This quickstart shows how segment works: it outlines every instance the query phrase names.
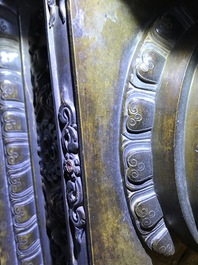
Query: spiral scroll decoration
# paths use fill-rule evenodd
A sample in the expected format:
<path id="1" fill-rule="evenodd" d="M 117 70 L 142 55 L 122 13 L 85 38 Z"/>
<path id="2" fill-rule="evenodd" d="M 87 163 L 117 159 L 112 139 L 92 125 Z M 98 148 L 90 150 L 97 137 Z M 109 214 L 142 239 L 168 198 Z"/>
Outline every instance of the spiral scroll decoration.
<path id="1" fill-rule="evenodd" d="M 67 198 L 69 209 L 69 216 L 71 223 L 71 230 L 73 233 L 73 238 L 77 253 L 80 247 L 83 234 L 85 230 L 85 212 L 83 204 L 83 194 L 81 173 L 81 169 L 79 155 L 79 146 L 77 128 L 75 113 L 74 109 L 67 103 L 63 103 L 60 108 L 59 113 L 59 123 L 61 131 L 61 135 L 62 149 L 64 157 L 63 168 L 64 166 L 64 176 L 66 183 L 66 190 Z"/>

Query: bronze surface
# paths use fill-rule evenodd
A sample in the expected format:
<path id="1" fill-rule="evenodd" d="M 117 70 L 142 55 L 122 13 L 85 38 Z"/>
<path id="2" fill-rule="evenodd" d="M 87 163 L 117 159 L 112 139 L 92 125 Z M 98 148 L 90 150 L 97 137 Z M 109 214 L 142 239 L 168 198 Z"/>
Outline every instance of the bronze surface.
<path id="1" fill-rule="evenodd" d="M 127 211 L 127 205 L 123 195 L 124 194 L 120 172 L 120 167 L 118 139 L 118 132 L 120 125 L 121 102 L 126 79 L 127 67 L 134 47 L 138 38 L 143 32 L 147 19 L 151 17 L 151 12 L 152 6 L 148 0 L 140 3 L 116 1 L 100 2 L 95 3 L 87 1 L 79 2 L 75 1 L 70 3 L 70 10 L 74 59 L 75 63 L 78 105 L 81 128 L 81 134 L 83 153 L 83 160 L 85 172 L 85 180 L 90 232 L 91 251 L 93 264 L 167 264 L 178 263 L 182 264 L 182 256 L 186 253 L 185 258 L 191 262 L 196 262 L 197 256 L 191 252 L 185 252 L 187 248 L 180 243 L 174 238 L 176 249 L 175 255 L 171 258 L 164 258 L 151 255 L 152 259 L 145 253 L 130 222 L 130 217 Z M 155 9 L 158 13 L 162 9 L 163 5 L 154 3 Z M 167 130 L 169 123 L 164 123 L 164 128 L 167 133 L 172 129 Z M 177 63 L 175 62 L 173 68 L 176 68 Z M 166 122 L 172 119 L 167 118 Z M 168 4 L 164 2 L 164 7 Z M 142 7 L 143 12 L 139 12 Z M 160 161 L 163 163 L 164 159 Z"/>
<path id="2" fill-rule="evenodd" d="M 0 0 L 0 157 L 0 264 L 5 265 L 29 264 L 80 265 L 132 265 L 198 264 L 197 248 L 198 238 L 197 182 L 198 166 L 197 154 L 198 150 L 197 83 L 198 76 L 197 63 L 198 50 L 197 11 L 196 0 L 174 2 L 170 0 L 163 1 L 135 0 L 109 0 L 105 1 L 81 0 L 20 1 Z"/>

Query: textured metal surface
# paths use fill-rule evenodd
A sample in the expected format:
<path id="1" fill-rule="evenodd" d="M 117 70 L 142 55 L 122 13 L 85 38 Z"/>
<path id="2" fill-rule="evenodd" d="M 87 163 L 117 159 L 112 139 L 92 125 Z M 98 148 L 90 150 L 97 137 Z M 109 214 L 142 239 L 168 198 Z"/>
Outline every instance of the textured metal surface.
<path id="1" fill-rule="evenodd" d="M 119 0 L 97 1 L 86 0 L 17 1 L 1 0 L 0 5 L 0 149 L 2 161 L 0 165 L 0 264 L 6 265 L 25 264 L 67 265 L 134 264 L 156 265 L 171 264 L 198 264 L 198 255 L 191 248 L 197 248 L 197 160 L 197 77 L 197 5 L 195 1 L 181 1 L 174 6 L 171 1 L 129 1 Z"/>
<path id="2" fill-rule="evenodd" d="M 81 164 L 81 150 L 79 142 L 79 131 L 76 111 L 75 96 L 73 77 L 71 66 L 70 48 L 69 45 L 68 20 L 65 14 L 66 8 L 65 1 L 60 1 L 58 5 L 56 5 L 56 1 L 49 2 L 45 1 L 46 30 L 49 59 L 49 64 L 51 80 L 53 103 L 55 122 L 57 133 L 60 166 L 62 185 L 63 200 L 64 208 L 65 229 L 67 242 L 67 255 L 65 255 L 65 261 L 61 261 L 65 264 L 88 264 L 87 243 L 87 236 L 84 191 L 83 188 L 83 172 Z"/>
<path id="3" fill-rule="evenodd" d="M 167 229 L 166 223 L 171 224 L 179 234 L 183 234 L 187 238 L 187 232 L 182 229 L 182 217 L 193 237 L 197 242 L 197 230 L 189 199 L 190 182 L 189 172 L 186 172 L 185 166 L 184 149 L 185 135 L 188 128 L 185 124 L 186 107 L 191 81 L 196 63 L 196 54 L 194 50 L 197 45 L 196 27 L 196 21 L 185 4 L 178 4 L 171 7 L 161 14 L 143 35 L 134 52 L 130 66 L 123 104 L 121 139 L 123 154 L 123 174 L 131 213 L 136 226 L 149 248 L 161 254 L 168 255 L 173 255 L 174 247 L 170 234 Z M 160 207 L 158 196 L 163 198 L 163 203 Z M 175 169 L 170 174 L 171 166 L 175 162 Z M 191 129 L 193 126 L 193 119 L 191 114 Z M 178 208 L 174 197 L 178 197 Z M 182 214 L 176 211 L 180 206 Z M 191 199 L 191 203 L 196 204 L 195 201 Z M 177 225 L 174 220 L 180 220 Z M 170 150 L 174 150 L 172 157 Z M 174 207 L 171 205 L 174 200 Z M 174 190 L 174 181 L 176 186 Z M 189 237 L 186 242 L 190 241 Z"/>
<path id="4" fill-rule="evenodd" d="M 0 247 L 1 251 L 0 264 L 42 264 L 46 262 L 51 264 L 49 252 L 49 248 L 45 226 L 44 200 L 43 196 L 41 179 L 39 171 L 37 151 L 37 144 L 32 145 L 30 141 L 36 141 L 36 126 L 32 102 L 32 91 L 29 68 L 30 64 L 27 38 L 30 15 L 34 9 L 22 2 L 18 5 L 10 4 L 9 1 L 1 1 L 0 22 L 0 36 L 1 40 L 0 49 L 0 69 L 1 75 L 0 79 L 1 109 L 0 113 L 1 117 L 1 184 L 1 210 Z"/>
<path id="5" fill-rule="evenodd" d="M 131 44 L 132 42 L 131 37 L 138 28 L 136 21 L 128 8 L 123 2 L 117 1 L 100 2 L 86 1 L 70 1 L 72 35 L 73 37 L 73 45 L 77 78 L 77 91 L 82 135 L 83 159 L 85 170 L 88 211 L 90 234 L 91 252 L 93 264 L 132 264 L 151 264 L 151 260 L 146 254 L 141 245 L 131 222 L 124 194 L 120 170 L 119 151 L 119 138 L 120 118 L 122 91 L 126 77 L 127 65 L 123 63 L 130 55 Z"/>
<path id="6" fill-rule="evenodd" d="M 153 140 L 149 133 L 153 126 L 155 94 L 158 90 L 166 59 L 168 55 L 181 35 L 192 25 L 194 14 L 193 5 L 189 4 L 192 16 L 187 15 L 185 7 L 182 11 L 173 8 L 159 16 L 149 34 L 144 27 L 145 23 L 151 16 L 151 10 L 158 12 L 169 2 L 160 3 L 143 1 L 139 4 L 135 1 L 127 2 L 113 1 L 92 3 L 88 1 L 72 1 L 70 5 L 71 23 L 79 109 L 79 114 L 82 134 L 83 160 L 85 167 L 86 186 L 90 234 L 91 251 L 93 264 L 153 264 L 180 264 L 184 255 L 187 261 L 196 264 L 197 256 L 180 243 L 174 236 L 175 254 L 169 258 L 164 258 L 151 254 L 151 260 L 144 251 L 130 222 L 130 216 L 126 202 L 123 197 L 122 178 L 120 168 L 121 161 L 119 157 L 119 140 L 120 118 L 121 114 L 125 115 L 126 135 L 131 141 L 131 145 L 125 145 L 126 150 L 124 153 L 126 170 L 128 178 L 127 184 L 130 190 L 137 186 L 137 191 L 130 205 L 133 213 L 132 218 L 145 238 L 145 234 L 156 226 L 161 226 L 158 222 L 163 216 L 152 185 L 152 165 L 151 144 L 143 138 Z M 127 78 L 131 78 L 134 88 L 132 93 L 123 97 L 123 90 L 127 82 Z M 133 60 L 132 67 L 137 65 L 136 72 L 131 77 L 127 77 L 132 55 L 140 61 Z M 160 243 L 158 248 L 153 237 L 152 241 L 155 251 L 160 252 Z M 124 99 L 127 103 L 122 113 L 121 105 Z M 138 41 L 139 43 L 140 54 L 135 54 Z M 148 183 L 153 188 L 143 187 L 143 182 Z M 148 215 L 141 211 L 148 207 Z M 165 230 L 155 230 L 156 235 Z M 148 33 L 144 44 L 141 40 Z M 147 189 L 145 194 L 141 193 L 142 188 Z M 159 242 L 159 236 L 155 236 L 157 245 Z M 156 210 L 156 215 L 153 215 L 153 210 Z M 169 194 L 170 201 L 173 195 Z M 155 40 L 153 44 L 150 38 Z M 162 244 L 169 242 L 165 240 Z M 151 62 L 147 58 L 152 58 Z M 164 128 L 165 133 L 168 128 Z"/>

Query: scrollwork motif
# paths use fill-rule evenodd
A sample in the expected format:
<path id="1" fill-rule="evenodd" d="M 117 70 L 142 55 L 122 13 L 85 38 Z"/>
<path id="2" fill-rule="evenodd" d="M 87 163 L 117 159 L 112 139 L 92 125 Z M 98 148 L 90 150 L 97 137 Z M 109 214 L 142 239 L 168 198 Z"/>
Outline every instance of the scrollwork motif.
<path id="1" fill-rule="evenodd" d="M 85 213 L 83 205 L 83 193 L 82 186 L 81 171 L 79 155 L 79 149 L 77 127 L 75 118 L 75 114 L 70 105 L 66 103 L 63 103 L 60 108 L 59 113 L 59 122 L 61 131 L 62 139 L 61 138 L 62 144 L 62 148 L 64 156 L 64 173 L 66 182 L 67 190 L 67 194 L 68 204 L 70 209 L 69 211 L 70 215 L 70 219 L 73 225 L 74 234 L 73 239 L 77 250 L 80 247 L 82 235 L 85 230 Z"/>
<path id="2" fill-rule="evenodd" d="M 0 87 L 2 94 L 2 99 L 7 99 L 9 95 L 12 95 L 13 91 L 13 85 L 11 83 L 4 81 L 0 83 Z"/>
<path id="3" fill-rule="evenodd" d="M 19 155 L 18 152 L 13 150 L 14 149 L 8 149 L 7 153 L 8 157 L 8 159 L 7 159 L 9 164 L 11 165 L 15 164 L 16 159 L 20 156 Z"/>
<path id="4" fill-rule="evenodd" d="M 8 117 L 4 119 L 5 123 L 6 123 L 5 126 L 6 131 L 8 131 L 14 129 L 17 124 L 17 121 L 14 119 L 10 117 Z"/>
<path id="5" fill-rule="evenodd" d="M 121 135 L 121 147 L 123 158 L 123 173 L 131 214 L 136 227 L 139 231 L 143 239 L 151 249 L 160 254 L 168 256 L 174 254 L 174 245 L 165 223 L 164 217 L 154 187 L 153 170 L 152 137 L 154 124 L 156 95 L 161 86 L 161 81 L 166 61 L 171 51 L 177 40 L 185 31 L 190 25 L 187 19 L 182 16 L 177 14 L 177 9 L 183 12 L 180 8 L 174 6 L 158 19 L 154 23 L 152 27 L 147 31 L 137 46 L 130 64 L 128 76 L 128 82 L 125 93 L 126 97 L 123 106 L 123 123 Z M 182 15 L 186 16 L 185 11 Z"/>
<path id="6" fill-rule="evenodd" d="M 41 250 L 41 242 L 37 219 L 36 204 L 35 198 L 33 195 L 34 188 L 32 170 L 32 165 L 30 157 L 29 140 L 29 136 L 27 131 L 26 110 L 24 95 L 24 89 L 22 72 L 17 69 L 13 69 L 13 65 L 9 64 L 1 67 L 0 94 L 1 99 L 0 99 L 2 108 L 0 114 L 0 118 L 2 134 L 2 139 L 4 151 L 4 156 L 7 163 L 5 164 L 6 173 L 5 175 L 8 186 L 8 192 L 12 216 L 12 221 L 15 245 L 16 247 L 15 255 L 17 255 L 18 263 L 23 264 L 25 257 L 31 261 L 31 256 L 33 255 L 39 259 L 43 264 L 43 258 Z M 15 43 L 16 47 L 12 47 L 12 40 L 3 35 L 7 28 L 4 20 L 0 20 L 0 31 L 1 35 L 0 39 L 6 40 L 9 46 L 18 51 L 20 50 L 20 44 Z M 34 238 L 28 236 L 28 230 L 31 230 L 34 226 Z M 25 240 L 23 240 L 23 247 L 21 247 L 21 243 L 18 239 L 22 233 Z M 38 251 L 30 247 L 36 242 L 40 250 Z M 18 58 L 17 65 L 21 65 L 22 63 L 19 58 Z M 24 175 L 24 171 L 28 169 L 28 174 Z M 15 24 L 9 26 L 15 28 Z"/>
<path id="7" fill-rule="evenodd" d="M 40 159 L 40 168 L 43 184 L 43 190 L 45 198 L 46 220 L 47 231 L 50 242 L 51 253 L 54 265 L 62 264 L 63 265 L 69 264 L 68 241 L 66 230 L 66 226 L 62 186 L 61 175 L 61 169 L 58 151 L 58 145 L 57 132 L 55 122 L 52 89 L 50 82 L 49 64 L 48 62 L 47 47 L 42 40 L 40 45 L 40 40 L 45 36 L 44 16 L 42 8 L 32 17 L 31 29 L 29 37 L 30 46 L 30 50 L 32 65 L 31 69 L 34 98 L 34 108 L 36 116 L 37 126 L 38 143 L 39 147 L 38 152 Z M 55 10 L 55 6 L 51 6 L 52 17 Z M 49 4 L 51 5 L 56 2 L 52 1 Z"/>

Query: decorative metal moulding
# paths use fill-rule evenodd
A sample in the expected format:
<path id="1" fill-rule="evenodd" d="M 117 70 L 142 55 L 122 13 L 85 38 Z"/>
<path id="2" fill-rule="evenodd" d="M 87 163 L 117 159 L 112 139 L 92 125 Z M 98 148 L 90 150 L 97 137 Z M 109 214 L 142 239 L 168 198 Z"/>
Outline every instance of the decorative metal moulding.
<path id="1" fill-rule="evenodd" d="M 133 222 L 140 236 L 149 248 L 160 254 L 167 256 L 174 254 L 174 243 L 169 232 L 175 231 L 180 238 L 193 248 L 197 250 L 197 223 L 195 191 L 197 171 L 194 146 L 196 146 L 196 115 L 191 108 L 197 109 L 196 103 L 194 86 L 197 73 L 197 33 L 197 20 L 186 6 L 182 4 L 170 8 L 157 18 L 155 22 L 143 33 L 136 46 L 130 64 L 125 91 L 122 115 L 121 144 L 121 150 L 122 172 L 127 199 Z M 192 156 L 194 161 L 189 161 Z"/>
<path id="2" fill-rule="evenodd" d="M 55 1 L 47 1 L 40 5 L 39 1 L 35 3 L 29 1 L 25 4 L 17 2 L 10 5 L 9 1 L 0 1 L 0 112 L 1 130 L 0 147 L 2 160 L 0 167 L 2 189 L 0 195 L 0 242 L 1 264 L 78 264 L 80 260 L 88 264 L 85 226 L 86 222 L 83 195 L 81 165 L 79 152 L 78 135 L 74 97 L 74 93 L 70 59 L 69 40 L 67 30 L 65 1 L 60 1 L 58 6 Z M 61 43 L 57 36 L 62 36 Z"/>
<path id="3" fill-rule="evenodd" d="M 94 216 L 90 216 L 91 208 L 89 200 L 101 200 L 91 193 L 95 190 L 87 188 L 90 176 L 85 176 L 84 168 L 89 165 L 84 165 L 83 140 L 85 133 L 81 131 L 82 127 L 80 114 L 83 107 L 78 102 L 76 73 L 73 45 L 72 25 L 68 17 L 73 1 L 12 1 L 0 0 L 0 152 L 1 156 L 0 173 L 0 265 L 30 264 L 79 265 L 94 264 L 92 257 L 95 253 L 100 257 L 100 249 L 93 243 L 94 217 L 99 222 L 107 216 L 114 223 L 116 210 L 100 218 L 100 211 Z M 97 166 L 106 170 L 112 160 L 117 156 L 118 178 L 117 183 L 122 187 L 116 195 L 119 199 L 118 204 L 124 207 L 122 218 L 127 220 L 117 222 L 112 231 L 119 228 L 117 224 L 126 224 L 126 235 L 130 229 L 132 235 L 136 235 L 133 229 L 133 224 L 145 248 L 152 257 L 165 256 L 164 260 L 170 260 L 176 249 L 175 244 L 174 233 L 191 248 L 198 251 L 198 239 L 197 183 L 198 121 L 197 113 L 198 103 L 197 89 L 198 71 L 197 65 L 198 51 L 198 21 L 194 11 L 197 4 L 192 4 L 176 3 L 158 16 L 153 23 L 137 36 L 129 64 L 123 95 L 121 114 L 116 112 L 119 116 L 115 126 L 111 124 L 113 139 L 118 141 L 114 152 L 95 154 L 96 159 L 102 154 L 111 154 L 111 160 L 104 156 Z M 100 182 L 96 179 L 95 183 L 107 182 L 103 189 L 106 193 L 113 190 L 109 180 L 109 175 L 102 179 L 102 174 L 94 168 L 94 173 L 100 175 Z M 100 127 L 103 116 L 97 117 L 98 134 L 104 131 Z M 108 210 L 109 197 L 102 202 L 103 212 Z M 109 241 L 104 231 L 100 241 L 113 242 L 114 238 Z M 121 251 L 128 243 L 128 237 L 123 234 L 125 245 L 120 246 Z M 105 221 L 106 231 L 112 225 Z M 108 257 L 109 261 L 114 253 L 114 248 Z M 96 235 L 101 235 L 103 231 L 97 231 Z M 99 196 L 102 189 L 97 189 Z"/>
<path id="4" fill-rule="evenodd" d="M 1 217 L 1 264 L 26 264 L 35 263 L 40 264 L 44 263 L 44 252 L 42 252 L 42 242 L 46 237 L 45 231 L 41 232 L 38 222 L 38 218 L 42 225 L 44 216 L 43 213 L 37 211 L 37 207 L 42 207 L 43 201 L 41 191 L 37 190 L 37 196 L 42 200 L 38 203 L 34 194 L 36 186 L 41 185 L 41 180 L 35 180 L 35 174 L 34 167 L 36 163 L 32 161 L 29 138 L 32 132 L 29 127 L 26 102 L 32 100 L 27 96 L 27 92 L 25 84 L 28 78 L 24 73 L 24 59 L 27 49 L 20 46 L 26 42 L 20 40 L 20 30 L 23 30 L 19 24 L 17 10 L 1 1 L 0 12 L 0 100 L 1 134 L 0 144 L 1 154 L 1 163 L 0 167 L 1 175 L 1 193 L 0 197 L 1 205 L 0 209 Z M 29 112 L 33 109 L 30 105 Z M 2 225 L 5 229 L 2 233 Z"/>

